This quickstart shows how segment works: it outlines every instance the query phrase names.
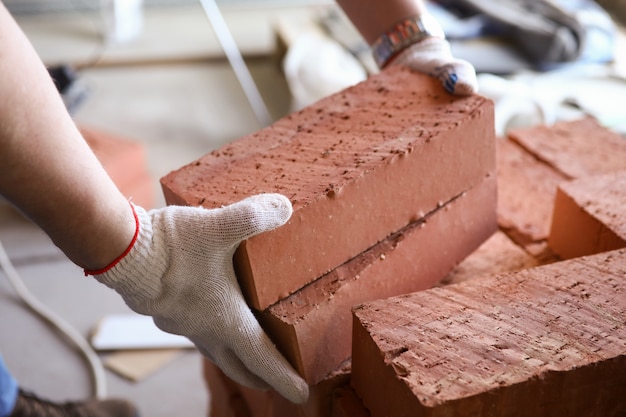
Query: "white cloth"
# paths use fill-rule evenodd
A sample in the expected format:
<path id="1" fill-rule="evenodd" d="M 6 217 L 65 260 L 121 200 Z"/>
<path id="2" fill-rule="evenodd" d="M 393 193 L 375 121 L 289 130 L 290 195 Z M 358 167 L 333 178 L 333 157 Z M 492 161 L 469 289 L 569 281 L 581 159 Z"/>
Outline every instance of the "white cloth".
<path id="1" fill-rule="evenodd" d="M 399 54 L 391 61 L 390 65 L 404 65 L 416 71 L 427 74 L 440 80 L 445 89 L 452 94 L 461 95 L 470 95 L 478 92 L 478 86 L 475 69 L 469 62 L 454 58 L 451 52 L 449 43 L 446 39 L 438 37 L 429 37 L 408 47 Z"/>
<path id="2" fill-rule="evenodd" d="M 138 238 L 131 250 L 120 262 L 107 272 L 95 276 L 98 280 L 121 294 L 127 304 L 136 312 L 153 316 L 156 325 L 164 331 L 188 337 L 204 355 L 216 364 L 232 379 L 244 385 L 263 389 L 271 386 L 291 401 L 298 403 L 305 401 L 308 395 L 308 386 L 280 353 L 262 329 L 245 301 L 235 276 L 232 257 L 240 242 L 254 235 L 279 227 L 288 221 L 293 210 L 287 197 L 277 194 L 261 194 L 219 209 L 206 209 L 199 207 L 170 206 L 145 212 L 141 207 L 135 206 L 140 225 Z"/>

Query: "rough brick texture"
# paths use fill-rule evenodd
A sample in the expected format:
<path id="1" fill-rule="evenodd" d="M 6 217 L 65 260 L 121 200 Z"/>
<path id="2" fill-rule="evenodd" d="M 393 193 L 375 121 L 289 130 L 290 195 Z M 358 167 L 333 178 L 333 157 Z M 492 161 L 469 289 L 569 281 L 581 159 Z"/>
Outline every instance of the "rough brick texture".
<path id="1" fill-rule="evenodd" d="M 275 409 L 274 417 L 328 417 L 331 413 L 332 402 L 334 393 L 338 388 L 349 385 L 351 365 L 351 360 L 346 360 L 332 372 L 327 375 L 322 381 L 310 387 L 310 393 L 308 401 L 304 404 L 300 405 L 293 404 L 276 393 L 274 393 Z"/>
<path id="2" fill-rule="evenodd" d="M 552 416 L 577 415 L 595 417 L 623 416 L 626 412 L 626 325 L 626 249 L 566 261 L 509 274 L 504 274 L 375 302 L 355 308 L 353 363 L 351 385 L 374 417 L 385 416 Z"/>
<path id="3" fill-rule="evenodd" d="M 497 158 L 499 189 L 498 217 L 500 226 L 513 240 L 535 256 L 549 261 L 553 260 L 553 256 L 546 243 L 549 234 L 556 188 L 563 181 L 574 178 L 581 178 L 626 170 L 626 140 L 616 133 L 602 126 L 594 118 L 584 118 L 577 120 L 560 122 L 550 126 L 543 125 L 511 131 L 507 140 L 498 141 Z"/>
<path id="4" fill-rule="evenodd" d="M 143 177 L 138 179 L 132 184 L 120 189 L 123 194 L 134 203 L 148 210 L 149 209 L 156 207 L 155 196 L 155 181 L 147 172 Z"/>
<path id="5" fill-rule="evenodd" d="M 506 272 L 514 272 L 539 265 L 539 260 L 530 255 L 523 249 L 514 243 L 506 234 L 501 231 L 497 231 L 474 252 L 453 269 L 441 282 L 441 285 L 447 285 L 462 282 L 470 279 L 474 279 Z"/>
<path id="6" fill-rule="evenodd" d="M 493 174 L 475 187 L 430 213 L 421 221 L 412 223 L 365 252 L 264 311 L 260 319 L 268 334 L 308 383 L 314 384 L 320 381 L 351 354 L 352 307 L 361 303 L 429 288 L 436 284 L 458 263 L 470 254 L 496 230 L 496 180 Z"/>
<path id="7" fill-rule="evenodd" d="M 324 380 L 310 387 L 310 393 L 308 401 L 303 404 L 296 404 L 292 403 L 272 390 L 261 391 L 245 387 L 233 381 L 211 362 L 204 360 L 204 376 L 211 399 L 211 406 L 210 417 L 217 417 L 225 416 L 232 417 L 330 417 L 334 391 L 341 387 L 348 386 L 349 382 L 351 361 L 346 361 L 326 376 Z"/>
<path id="8" fill-rule="evenodd" d="M 132 141 L 104 131 L 87 126 L 79 126 L 80 132 L 110 177 L 124 195 L 143 207 L 148 209 L 153 208 L 155 201 L 155 193 L 153 181 L 148 172 L 144 146 L 138 142 Z"/>
<path id="9" fill-rule="evenodd" d="M 549 234 L 555 194 L 559 183 L 566 181 L 566 177 L 554 169 L 538 160 L 515 143 L 505 138 L 497 140 L 497 149 L 498 203 L 498 224 L 515 242 L 523 246 L 547 239 Z"/>
<path id="10" fill-rule="evenodd" d="M 540 125 L 532 128 L 513 131 L 509 134 L 510 138 L 532 153 L 535 157 L 553 167 L 570 179 L 618 172 L 626 169 L 626 140 L 617 133 L 600 125 L 595 119 L 589 117 L 578 120 L 560 122 L 550 126 Z"/>
<path id="11" fill-rule="evenodd" d="M 551 230 L 548 243 L 552 250 L 564 259 L 594 254 L 626 247 L 626 172 L 616 174 L 584 178 L 568 182 L 562 183 L 558 189 L 554 207 L 554 212 Z"/>
<path id="12" fill-rule="evenodd" d="M 224 375 L 220 369 L 210 362 L 205 360 L 203 368 L 203 374 L 205 382 L 210 393 L 210 408 L 208 417 L 266 417 L 262 414 L 253 415 L 238 385 Z"/>
<path id="13" fill-rule="evenodd" d="M 458 97 L 447 94 L 435 79 L 400 68 L 394 68 L 371 77 L 365 81 L 284 118 L 271 126 L 229 144 L 162 178 L 161 182 L 167 204 L 202 205 L 206 207 L 219 207 L 261 192 L 280 192 L 291 199 L 295 211 L 289 223 L 276 230 L 252 238 L 242 243 L 234 257 L 242 288 L 251 306 L 262 310 L 357 255 L 446 201 L 478 184 L 495 166 L 493 104 L 481 96 Z"/>

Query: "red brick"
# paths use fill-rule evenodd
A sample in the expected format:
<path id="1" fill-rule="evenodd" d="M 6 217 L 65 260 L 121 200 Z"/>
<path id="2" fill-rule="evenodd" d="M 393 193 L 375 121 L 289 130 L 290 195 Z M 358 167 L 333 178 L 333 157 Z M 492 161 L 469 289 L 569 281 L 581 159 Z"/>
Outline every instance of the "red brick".
<path id="1" fill-rule="evenodd" d="M 209 417 L 253 417 L 248 407 L 245 399 L 241 393 L 238 385 L 224 375 L 221 370 L 209 361 L 204 360 L 203 373 L 205 382 L 209 391 L 210 405 Z"/>
<path id="2" fill-rule="evenodd" d="M 587 117 L 579 120 L 559 122 L 551 126 L 540 125 L 533 128 L 514 131 L 510 132 L 509 137 L 533 154 L 534 156 L 550 165 L 570 179 L 611 173 L 626 170 L 626 140 L 619 134 L 604 127 L 591 117 Z"/>
<path id="3" fill-rule="evenodd" d="M 134 203 L 137 204 L 146 209 L 150 209 L 155 207 L 155 190 L 153 177 L 152 178 L 147 174 L 135 180 L 132 184 L 128 184 L 124 189 L 120 189 L 123 195 L 125 196 Z"/>
<path id="4" fill-rule="evenodd" d="M 301 405 L 294 404 L 274 392 L 275 406 L 275 412 L 274 417 L 329 417 L 331 413 L 333 396 L 335 391 L 340 388 L 349 385 L 351 362 L 350 360 L 346 360 L 330 373 L 320 382 L 310 387 L 309 398 L 307 402 Z"/>
<path id="5" fill-rule="evenodd" d="M 495 171 L 493 104 L 481 96 L 458 97 L 447 94 L 436 80 L 400 67 L 376 75 L 363 82 L 282 119 L 269 127 L 233 142 L 162 178 L 161 182 L 167 204 L 202 205 L 206 207 L 219 207 L 261 192 L 279 192 L 290 198 L 295 211 L 289 223 L 276 230 L 252 238 L 242 243 L 234 257 L 242 288 L 250 304 L 257 309 L 262 310 L 352 258 L 451 198 L 479 183 L 486 174 Z"/>
<path id="6" fill-rule="evenodd" d="M 593 417 L 623 416 L 626 412 L 626 325 L 626 249 L 556 263 L 514 273 L 498 275 L 375 302 L 355 308 L 353 365 L 351 384 L 373 416 L 551 416 L 577 415 Z"/>
<path id="7" fill-rule="evenodd" d="M 626 247 L 626 172 L 616 174 L 584 178 L 561 184 L 556 195 L 552 225 L 548 243 L 554 252 L 564 259 L 594 254 Z"/>
<path id="8" fill-rule="evenodd" d="M 557 257 L 547 244 L 554 199 L 547 198 L 556 195 L 555 185 L 565 180 L 626 170 L 626 142 L 619 134 L 600 125 L 595 119 L 585 118 L 578 120 L 560 122 L 551 126 L 540 125 L 536 127 L 516 130 L 509 133 L 509 139 L 521 147 L 528 155 L 511 160 L 515 153 L 510 151 L 515 148 L 499 146 L 498 151 L 498 168 L 500 179 L 499 224 L 504 231 L 527 251 L 543 263 L 554 262 Z M 507 165 L 520 164 L 527 165 L 524 171 L 513 165 L 507 173 Z"/>
<path id="9" fill-rule="evenodd" d="M 316 384 L 351 354 L 352 306 L 364 302 L 429 288 L 436 284 L 459 262 L 471 253 L 496 230 L 496 180 L 492 174 L 479 185 L 427 215 L 423 221 L 415 222 L 343 265 L 264 311 L 260 318 L 262 325 L 279 348 L 309 384 Z"/>
<path id="10" fill-rule="evenodd" d="M 121 188 L 128 184 L 132 184 L 137 178 L 141 178 L 146 172 L 146 162 L 144 148 L 141 143 L 129 140 L 102 130 L 84 126 L 80 126 L 79 128 L 83 137 L 116 185 Z"/>
<path id="11" fill-rule="evenodd" d="M 244 402 L 250 412 L 251 417 L 271 417 L 275 416 L 275 405 L 274 396 L 278 395 L 272 390 L 260 390 L 251 388 L 237 384 L 231 380 L 229 381 L 237 386 L 244 400 Z M 228 379 L 225 375 L 224 377 Z"/>
<path id="12" fill-rule="evenodd" d="M 498 208 L 498 224 L 507 235 L 517 243 L 525 247 L 531 244 L 545 241 L 549 235 L 554 199 L 558 184 L 568 179 L 555 170 L 535 158 L 518 145 L 507 139 L 498 139 L 497 144 Z"/>
<path id="13" fill-rule="evenodd" d="M 224 416 L 247 417 L 330 417 L 332 401 L 335 389 L 349 385 L 350 369 L 350 360 L 346 361 L 326 376 L 323 381 L 310 387 L 309 399 L 303 404 L 296 404 L 292 403 L 273 390 L 261 391 L 242 386 L 229 378 L 211 362 L 204 360 L 204 374 L 212 401 L 212 412 L 217 413 L 211 417 Z"/>
<path id="14" fill-rule="evenodd" d="M 540 263 L 538 260 L 532 256 L 522 248 L 514 243 L 506 234 L 501 231 L 497 231 L 475 251 L 458 265 L 442 280 L 441 285 L 447 285 L 496 274 L 508 272 L 514 272 L 536 266 Z"/>
<path id="15" fill-rule="evenodd" d="M 370 417 L 370 413 L 365 407 L 354 391 L 349 385 L 336 390 L 334 394 L 331 417 Z"/>
<path id="16" fill-rule="evenodd" d="M 223 415 L 237 417 L 274 417 L 274 396 L 277 395 L 271 390 L 259 390 L 250 388 L 237 383 L 224 374 L 218 367 L 208 360 L 203 360 L 204 375 L 211 401 L 211 417 L 219 416 Z"/>
<path id="17" fill-rule="evenodd" d="M 113 181 L 124 195 L 143 207 L 148 209 L 153 207 L 155 199 L 155 193 L 154 184 L 148 171 L 144 145 L 138 142 L 127 139 L 100 129 L 87 126 L 78 126 L 81 134 Z"/>

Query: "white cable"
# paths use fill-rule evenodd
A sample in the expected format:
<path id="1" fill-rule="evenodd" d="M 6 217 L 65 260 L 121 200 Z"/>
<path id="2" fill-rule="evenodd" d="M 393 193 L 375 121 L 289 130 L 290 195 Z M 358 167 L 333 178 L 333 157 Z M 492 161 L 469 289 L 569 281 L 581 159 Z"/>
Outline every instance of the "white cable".
<path id="1" fill-rule="evenodd" d="M 219 8 L 214 0 L 199 0 L 218 40 L 238 80 L 259 123 L 264 127 L 272 123 L 272 118 L 252 77 L 237 45 Z"/>
<path id="2" fill-rule="evenodd" d="M 6 276 L 18 295 L 25 304 L 45 321 L 56 328 L 74 344 L 85 358 L 90 366 L 92 374 L 94 387 L 94 396 L 98 399 L 102 399 L 106 397 L 106 380 L 104 368 L 98 356 L 83 336 L 79 333 L 70 325 L 55 313 L 49 309 L 32 295 L 23 282 L 10 260 L 0 240 L 0 265 L 4 271 Z"/>

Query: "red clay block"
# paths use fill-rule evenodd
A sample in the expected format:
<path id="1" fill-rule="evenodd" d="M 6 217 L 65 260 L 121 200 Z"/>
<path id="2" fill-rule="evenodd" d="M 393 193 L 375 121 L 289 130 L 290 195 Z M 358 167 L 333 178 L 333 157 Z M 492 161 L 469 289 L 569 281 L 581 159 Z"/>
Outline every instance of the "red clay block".
<path id="1" fill-rule="evenodd" d="M 203 362 L 204 376 L 211 400 L 211 417 L 213 417 L 213 412 L 217 415 L 225 415 L 237 417 L 272 417 L 275 415 L 274 411 L 275 393 L 271 390 L 260 390 L 249 388 L 237 383 L 224 374 L 218 367 L 204 358 Z"/>
<path id="2" fill-rule="evenodd" d="M 224 375 L 220 369 L 208 360 L 203 360 L 203 376 L 209 392 L 210 404 L 210 410 L 207 417 L 253 417 L 253 415 L 248 407 L 245 399 L 241 393 L 237 384 Z"/>
<path id="3" fill-rule="evenodd" d="M 260 390 L 251 388 L 237 384 L 234 381 L 230 380 L 229 381 L 237 386 L 243 398 L 248 410 L 250 410 L 250 417 L 273 417 L 275 414 L 274 396 L 278 394 L 271 390 Z M 225 374 L 223 377 L 229 379 Z"/>
<path id="4" fill-rule="evenodd" d="M 565 261 L 508 274 L 503 274 L 370 303 L 355 308 L 353 365 L 351 384 L 373 416 L 555 416 L 576 415 L 594 417 L 624 416 L 626 412 L 626 325 L 626 249 Z"/>
<path id="5" fill-rule="evenodd" d="M 340 388 L 349 385 L 351 361 L 346 359 L 339 367 L 329 374 L 320 382 L 310 387 L 309 392 L 309 398 L 306 403 L 299 405 L 293 404 L 275 392 L 274 393 L 275 406 L 274 417 L 329 417 L 331 413 L 333 396 L 335 391 Z"/>
<path id="6" fill-rule="evenodd" d="M 350 385 L 340 388 L 335 391 L 333 399 L 331 417 L 370 417 L 370 413 L 365 407 Z"/>
<path id="7" fill-rule="evenodd" d="M 144 147 L 141 143 L 124 138 L 96 128 L 85 126 L 78 126 L 81 134 L 115 184 L 126 197 L 131 199 L 138 204 L 148 209 L 153 207 L 155 194 L 154 185 L 148 171 Z"/>
<path id="8" fill-rule="evenodd" d="M 436 284 L 459 262 L 471 253 L 496 230 L 496 180 L 493 174 L 477 186 L 429 214 L 421 222 L 414 222 L 362 254 L 264 311 L 260 318 L 262 325 L 279 348 L 309 384 L 316 384 L 351 354 L 352 306 L 365 302 L 429 288 Z"/>
<path id="9" fill-rule="evenodd" d="M 435 79 L 401 68 L 394 68 L 371 77 L 365 81 L 284 118 L 267 128 L 233 142 L 162 178 L 161 182 L 167 204 L 202 205 L 206 207 L 219 207 L 261 192 L 279 192 L 290 198 L 294 207 L 293 216 L 285 226 L 242 242 L 234 258 L 242 289 L 250 304 L 258 310 L 264 309 L 357 255 L 446 201 L 479 183 L 486 174 L 494 171 L 494 127 L 492 102 L 480 96 L 460 97 L 449 95 Z"/>
<path id="10" fill-rule="evenodd" d="M 559 122 L 551 126 L 542 125 L 532 128 L 509 132 L 509 137 L 541 160 L 550 165 L 570 179 L 611 173 L 626 170 L 626 140 L 619 134 L 604 127 L 591 117 L 587 117 L 579 120 Z"/>
<path id="11" fill-rule="evenodd" d="M 584 178 L 561 184 L 556 195 L 552 225 L 548 243 L 552 250 L 564 259 L 588 255 L 626 247 L 626 172 L 616 174 Z"/>
<path id="12" fill-rule="evenodd" d="M 216 416 L 223 415 L 241 417 L 326 417 L 330 416 L 333 396 L 335 389 L 349 385 L 350 369 L 350 360 L 346 361 L 326 376 L 323 381 L 309 388 L 309 399 L 303 404 L 296 404 L 292 403 L 273 390 L 262 391 L 245 387 L 231 380 L 213 364 L 205 359 L 204 364 L 204 377 L 210 392 L 209 394 L 212 400 L 212 413 L 215 405 Z"/>
<path id="13" fill-rule="evenodd" d="M 501 229 L 513 240 L 520 245 L 525 246 L 545 240 L 549 234 L 555 194 L 558 184 L 568 178 L 535 158 L 518 145 L 507 139 L 498 139 L 496 156 L 497 162 L 498 190 L 498 223 Z"/>
<path id="14" fill-rule="evenodd" d="M 86 126 L 80 126 L 79 129 L 83 137 L 116 185 L 121 188 L 133 182 L 147 173 L 144 148 L 141 143 L 129 140 L 99 129 Z"/>
<path id="15" fill-rule="evenodd" d="M 127 185 L 124 189 L 120 189 L 123 195 L 125 196 L 134 203 L 148 210 L 155 207 L 155 193 L 154 182 L 152 178 L 146 174 L 140 178 L 136 179 L 134 183 Z"/>
<path id="16" fill-rule="evenodd" d="M 442 281 L 440 285 L 448 285 L 499 273 L 510 272 L 514 272 L 536 266 L 540 263 L 538 260 L 530 255 L 522 248 L 514 243 L 506 234 L 501 231 L 497 231 L 474 252 L 453 269 Z"/>

